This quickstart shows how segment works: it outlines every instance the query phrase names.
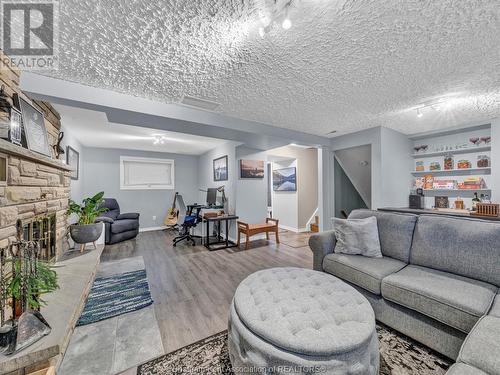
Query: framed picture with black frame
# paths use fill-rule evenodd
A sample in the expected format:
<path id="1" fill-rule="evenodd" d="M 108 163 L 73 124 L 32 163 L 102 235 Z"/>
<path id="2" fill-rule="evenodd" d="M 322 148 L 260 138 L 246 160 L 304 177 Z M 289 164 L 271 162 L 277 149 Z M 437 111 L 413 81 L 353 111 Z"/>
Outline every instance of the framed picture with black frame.
<path id="1" fill-rule="evenodd" d="M 18 97 L 20 110 L 21 110 L 22 124 L 24 131 L 28 149 L 46 156 L 51 157 L 44 117 L 43 113 L 37 109 L 31 104 L 21 97 Z"/>
<path id="2" fill-rule="evenodd" d="M 214 181 L 224 181 L 228 180 L 228 156 L 226 155 L 219 158 L 213 160 L 213 171 Z"/>
<path id="3" fill-rule="evenodd" d="M 70 176 L 72 180 L 78 180 L 79 178 L 79 154 L 76 150 L 69 146 L 67 146 L 66 154 L 67 158 L 67 165 L 71 167 L 72 169 L 71 174 Z"/>

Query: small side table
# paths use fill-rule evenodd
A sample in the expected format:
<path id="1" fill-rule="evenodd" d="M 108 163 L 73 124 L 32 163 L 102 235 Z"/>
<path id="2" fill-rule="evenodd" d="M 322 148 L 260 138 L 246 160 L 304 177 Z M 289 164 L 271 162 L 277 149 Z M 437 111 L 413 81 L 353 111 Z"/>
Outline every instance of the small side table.
<path id="1" fill-rule="evenodd" d="M 211 251 L 223 249 L 228 248 L 237 247 L 237 244 L 233 241 L 229 240 L 229 221 L 235 221 L 240 218 L 235 215 L 222 215 L 218 216 L 203 218 L 206 222 L 206 234 L 204 244 L 207 249 Z M 217 241 L 213 242 L 210 242 L 210 222 L 217 222 L 220 224 L 218 226 Z M 225 223 L 225 239 L 221 239 L 220 227 L 223 220 Z"/>

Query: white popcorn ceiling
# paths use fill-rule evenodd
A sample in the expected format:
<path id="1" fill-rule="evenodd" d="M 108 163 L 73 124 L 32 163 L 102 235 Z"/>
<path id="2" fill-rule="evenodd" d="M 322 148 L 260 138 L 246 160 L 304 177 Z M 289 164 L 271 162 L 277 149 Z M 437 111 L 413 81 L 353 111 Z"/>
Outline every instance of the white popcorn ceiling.
<path id="1" fill-rule="evenodd" d="M 61 5 L 60 44 L 60 69 L 45 75 L 170 103 L 178 103 L 185 94 L 220 102 L 219 112 L 236 117 L 321 135 L 331 131 L 348 132 L 381 125 L 410 134 L 435 129 L 487 120 L 500 115 L 500 0 L 295 0 L 290 11 L 293 27 L 285 32 L 277 23 L 263 39 L 258 34 L 261 19 L 275 10 L 274 0 L 135 0 L 62 0 Z M 439 112 L 426 108 L 422 118 L 416 117 L 414 108 L 425 101 L 448 97 L 447 109 Z"/>

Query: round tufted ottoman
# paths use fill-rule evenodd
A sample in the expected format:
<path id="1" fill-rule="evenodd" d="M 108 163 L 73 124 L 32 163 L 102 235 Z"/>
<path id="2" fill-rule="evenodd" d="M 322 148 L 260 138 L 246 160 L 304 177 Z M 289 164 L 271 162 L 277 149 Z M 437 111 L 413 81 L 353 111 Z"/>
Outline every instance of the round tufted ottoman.
<path id="1" fill-rule="evenodd" d="M 379 364 L 379 348 L 374 313 L 367 299 L 349 285 L 334 276 L 321 272 L 297 268 L 275 268 L 257 272 L 247 277 L 237 288 L 230 308 L 228 344 L 231 363 L 236 374 L 303 374 L 320 373 L 324 374 L 361 375 L 378 374 Z"/>

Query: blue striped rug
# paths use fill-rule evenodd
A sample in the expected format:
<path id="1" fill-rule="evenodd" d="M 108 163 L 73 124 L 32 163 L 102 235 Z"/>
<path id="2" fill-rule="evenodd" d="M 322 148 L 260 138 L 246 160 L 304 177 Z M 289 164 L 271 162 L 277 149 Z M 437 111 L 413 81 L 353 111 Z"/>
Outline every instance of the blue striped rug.
<path id="1" fill-rule="evenodd" d="M 90 292 L 84 309 L 77 323 L 77 326 L 85 325 L 141 309 L 150 305 L 153 303 L 150 292 L 145 269 L 116 275 L 109 277 L 96 278 Z"/>

